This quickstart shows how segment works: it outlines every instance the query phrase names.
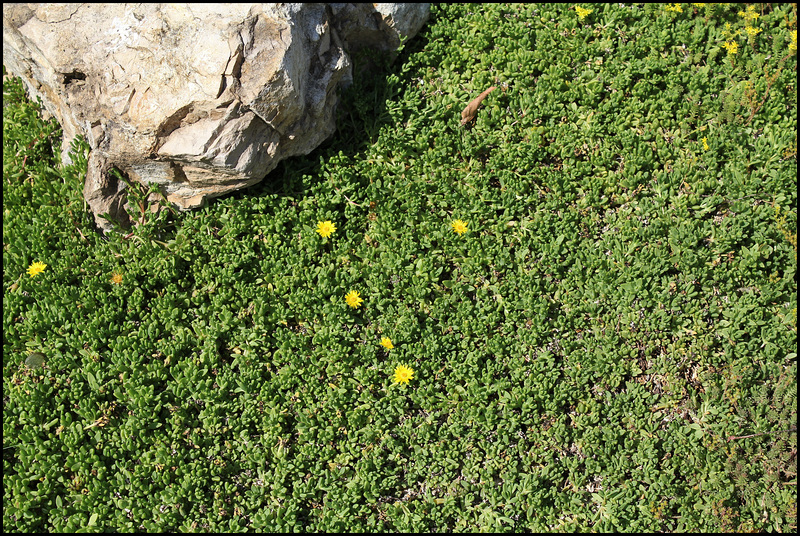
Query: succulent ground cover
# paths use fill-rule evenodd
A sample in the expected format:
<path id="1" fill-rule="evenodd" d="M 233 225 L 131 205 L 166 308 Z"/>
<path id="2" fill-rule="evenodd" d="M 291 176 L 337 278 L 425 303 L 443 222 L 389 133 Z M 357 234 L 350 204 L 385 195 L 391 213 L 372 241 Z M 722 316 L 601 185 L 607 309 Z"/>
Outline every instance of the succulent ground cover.
<path id="1" fill-rule="evenodd" d="M 310 156 L 285 162 L 261 184 L 188 213 L 149 211 L 142 188 L 128 187 L 140 226 L 102 237 L 81 196 L 87 146 L 76 140 L 70 166 L 59 164 L 60 130 L 25 99 L 19 80 L 3 82 L 3 528 L 8 531 L 704 531 L 796 531 L 797 163 L 796 4 L 435 5 L 428 25 L 385 70 L 356 68 L 355 84 L 343 94 L 336 137 Z M 462 119 L 463 108 L 492 87 L 483 100 Z M 384 61 L 365 52 L 357 66 Z"/>

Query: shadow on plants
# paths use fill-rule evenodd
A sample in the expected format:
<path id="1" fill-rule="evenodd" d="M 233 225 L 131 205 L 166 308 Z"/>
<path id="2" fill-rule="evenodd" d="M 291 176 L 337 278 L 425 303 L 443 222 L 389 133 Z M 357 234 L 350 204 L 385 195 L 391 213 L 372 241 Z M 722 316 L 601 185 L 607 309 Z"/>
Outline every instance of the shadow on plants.
<path id="1" fill-rule="evenodd" d="M 336 132 L 310 154 L 287 159 L 279 163 L 277 167 L 261 181 L 255 185 L 223 197 L 239 198 L 264 195 L 303 196 L 311 185 L 308 180 L 321 180 L 322 161 L 334 155 L 342 155 L 348 159 L 363 151 L 368 146 L 375 143 L 382 128 L 392 121 L 387 111 L 386 103 L 397 98 L 404 82 L 399 75 L 408 56 L 425 46 L 424 30 L 412 42 L 412 46 L 408 48 L 401 46 L 393 61 L 391 53 L 365 48 L 353 54 L 353 84 L 341 92 L 337 109 Z"/>

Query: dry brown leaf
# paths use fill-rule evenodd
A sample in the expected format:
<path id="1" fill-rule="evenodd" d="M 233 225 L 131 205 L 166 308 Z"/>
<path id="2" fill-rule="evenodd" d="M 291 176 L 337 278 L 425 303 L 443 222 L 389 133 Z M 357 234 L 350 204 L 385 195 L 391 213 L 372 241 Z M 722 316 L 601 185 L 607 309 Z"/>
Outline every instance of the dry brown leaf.
<path id="1" fill-rule="evenodd" d="M 497 86 L 492 86 L 483 92 L 469 103 L 464 109 L 461 114 L 461 125 L 465 125 L 474 119 L 478 108 L 483 99 L 485 99 Z"/>

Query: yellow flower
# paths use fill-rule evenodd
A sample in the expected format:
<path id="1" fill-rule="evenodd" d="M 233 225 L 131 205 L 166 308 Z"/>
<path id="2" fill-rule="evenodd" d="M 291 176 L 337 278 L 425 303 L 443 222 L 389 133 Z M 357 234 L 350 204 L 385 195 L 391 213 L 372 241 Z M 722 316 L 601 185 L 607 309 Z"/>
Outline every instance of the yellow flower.
<path id="1" fill-rule="evenodd" d="M 590 9 L 586 9 L 579 6 L 575 6 L 575 10 L 578 15 L 579 19 L 581 21 L 585 19 L 585 17 L 589 15 L 593 11 Z"/>
<path id="2" fill-rule="evenodd" d="M 460 235 L 464 233 L 468 230 L 466 222 L 458 219 L 451 223 L 452 229 L 453 227 L 454 232 Z"/>
<path id="3" fill-rule="evenodd" d="M 359 296 L 359 292 L 351 290 L 345 297 L 345 301 L 350 307 L 355 308 L 359 307 L 364 300 Z"/>
<path id="4" fill-rule="evenodd" d="M 708 149 L 709 151 L 709 146 L 707 142 L 707 137 L 703 137 L 701 140 L 703 145 L 703 149 L 707 151 Z"/>
<path id="5" fill-rule="evenodd" d="M 738 50 L 738 46 L 737 42 L 729 41 L 722 45 L 722 47 L 726 49 L 729 55 L 733 55 L 737 54 Z"/>
<path id="6" fill-rule="evenodd" d="M 329 237 L 332 233 L 336 231 L 335 225 L 329 220 L 327 221 L 319 221 L 317 227 L 316 231 L 324 238 Z"/>
<path id="7" fill-rule="evenodd" d="M 33 277 L 40 273 L 44 271 L 47 266 L 47 264 L 38 261 L 31 264 L 27 270 L 27 273 L 32 277 Z"/>
<path id="8" fill-rule="evenodd" d="M 387 349 L 393 349 L 394 347 L 392 342 L 390 338 L 388 337 L 383 337 L 380 343 L 383 346 Z"/>
<path id="9" fill-rule="evenodd" d="M 725 23 L 725 26 L 722 32 L 722 34 L 725 39 L 729 39 L 734 37 L 738 35 L 738 31 L 735 33 L 731 32 L 731 24 L 729 23 Z"/>
<path id="10" fill-rule="evenodd" d="M 111 277 L 110 282 L 117 285 L 121 284 L 123 281 L 123 276 L 122 274 L 118 272 L 114 272 Z"/>
<path id="11" fill-rule="evenodd" d="M 745 30 L 749 37 L 751 37 L 751 38 L 755 36 L 763 30 L 749 26 L 745 26 Z"/>
<path id="12" fill-rule="evenodd" d="M 791 42 L 788 47 L 790 52 L 796 52 L 797 48 L 797 30 L 793 30 L 790 34 Z"/>
<path id="13" fill-rule="evenodd" d="M 666 11 L 682 13 L 682 9 L 679 3 L 673 3 L 671 4 L 666 4 L 668 5 L 664 7 Z"/>
<path id="14" fill-rule="evenodd" d="M 761 15 L 755 12 L 755 6 L 751 5 L 748 6 L 746 11 L 742 11 L 738 12 L 738 15 L 743 18 L 748 22 L 751 20 L 755 20 Z"/>
<path id="15" fill-rule="evenodd" d="M 400 365 L 395 368 L 393 380 L 396 383 L 404 383 L 408 384 L 409 380 L 413 379 L 414 370 L 404 365 Z"/>

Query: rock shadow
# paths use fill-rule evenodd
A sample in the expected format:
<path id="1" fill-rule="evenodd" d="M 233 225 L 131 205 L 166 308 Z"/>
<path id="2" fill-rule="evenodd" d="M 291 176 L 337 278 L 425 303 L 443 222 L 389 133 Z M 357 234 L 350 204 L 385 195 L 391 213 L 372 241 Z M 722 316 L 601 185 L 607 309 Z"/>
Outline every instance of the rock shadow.
<path id="1" fill-rule="evenodd" d="M 402 97 L 405 86 L 412 81 L 401 76 L 402 67 L 410 55 L 422 51 L 427 41 L 427 27 L 424 28 L 397 53 L 364 48 L 351 55 L 353 66 L 353 83 L 345 89 L 340 89 L 340 97 L 336 112 L 336 132 L 309 154 L 291 157 L 282 161 L 262 180 L 252 186 L 209 200 L 209 204 L 228 198 L 240 199 L 277 195 L 300 199 L 306 196 L 312 186 L 323 180 L 321 159 L 326 160 L 340 153 L 351 158 L 363 153 L 376 142 L 382 129 L 393 121 L 387 110 L 386 102 Z M 400 82 L 389 82 L 392 74 L 400 76 Z"/>

